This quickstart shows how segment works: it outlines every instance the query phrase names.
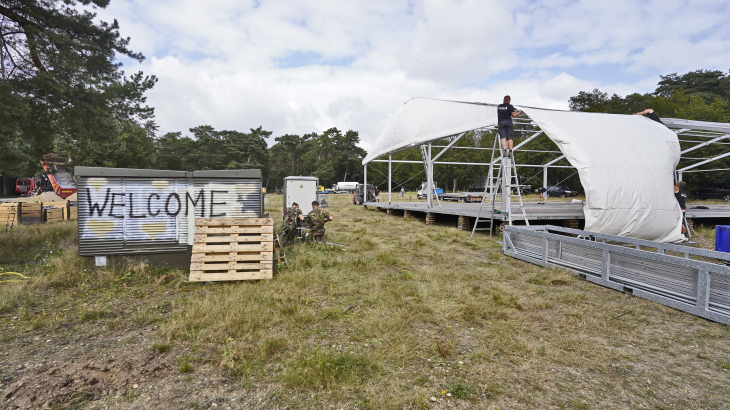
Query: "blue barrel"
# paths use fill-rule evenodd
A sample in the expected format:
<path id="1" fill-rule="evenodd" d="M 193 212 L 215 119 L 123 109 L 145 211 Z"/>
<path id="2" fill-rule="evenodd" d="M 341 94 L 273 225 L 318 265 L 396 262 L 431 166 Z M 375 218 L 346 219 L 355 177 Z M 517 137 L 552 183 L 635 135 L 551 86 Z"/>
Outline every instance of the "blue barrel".
<path id="1" fill-rule="evenodd" d="M 722 252 L 730 252 L 730 225 L 716 225 L 715 246 L 715 250 Z"/>

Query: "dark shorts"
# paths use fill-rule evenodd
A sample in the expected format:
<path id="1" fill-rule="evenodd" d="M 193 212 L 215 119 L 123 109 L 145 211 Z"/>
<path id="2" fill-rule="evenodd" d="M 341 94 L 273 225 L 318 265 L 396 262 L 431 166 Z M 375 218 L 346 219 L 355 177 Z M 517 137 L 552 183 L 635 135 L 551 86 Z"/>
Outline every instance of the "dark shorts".
<path id="1" fill-rule="evenodd" d="M 514 132 L 513 128 L 513 124 L 511 121 L 507 122 L 508 121 L 498 122 L 498 132 L 500 136 L 500 139 L 504 139 L 513 140 Z"/>

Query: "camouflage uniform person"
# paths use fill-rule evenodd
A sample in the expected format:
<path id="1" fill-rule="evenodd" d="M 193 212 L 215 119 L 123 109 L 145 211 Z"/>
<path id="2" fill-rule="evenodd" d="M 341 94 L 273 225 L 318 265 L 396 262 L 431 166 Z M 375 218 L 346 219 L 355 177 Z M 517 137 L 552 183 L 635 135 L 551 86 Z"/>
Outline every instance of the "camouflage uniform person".
<path id="1" fill-rule="evenodd" d="M 284 212 L 283 219 L 283 224 L 280 233 L 282 240 L 282 246 L 286 246 L 289 242 L 293 242 L 295 240 L 297 232 L 297 219 L 304 221 L 304 216 L 298 204 L 294 202 L 291 207 L 287 208 Z"/>
<path id="2" fill-rule="evenodd" d="M 325 230 L 324 226 L 326 222 L 333 221 L 334 219 L 328 212 L 319 208 L 319 203 L 313 200 L 312 204 L 313 210 L 309 212 L 306 218 L 306 222 L 310 233 L 318 243 L 326 244 L 324 238 Z"/>

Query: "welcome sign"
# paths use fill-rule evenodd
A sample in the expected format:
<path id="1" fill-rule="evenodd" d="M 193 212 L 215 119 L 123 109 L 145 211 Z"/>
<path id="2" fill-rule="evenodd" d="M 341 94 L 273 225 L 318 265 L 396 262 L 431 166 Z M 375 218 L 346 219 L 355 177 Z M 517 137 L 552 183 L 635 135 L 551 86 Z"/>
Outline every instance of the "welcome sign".
<path id="1" fill-rule="evenodd" d="M 96 255 L 100 244 L 106 244 L 108 249 L 102 254 L 125 253 L 147 248 L 158 249 L 168 247 L 177 250 L 192 244 L 195 218 L 206 218 L 260 217 L 261 213 L 261 184 L 258 178 L 187 178 L 100 177 L 79 177 L 78 198 L 80 253 L 84 247 L 95 248 Z M 139 172 L 144 170 L 131 170 Z"/>

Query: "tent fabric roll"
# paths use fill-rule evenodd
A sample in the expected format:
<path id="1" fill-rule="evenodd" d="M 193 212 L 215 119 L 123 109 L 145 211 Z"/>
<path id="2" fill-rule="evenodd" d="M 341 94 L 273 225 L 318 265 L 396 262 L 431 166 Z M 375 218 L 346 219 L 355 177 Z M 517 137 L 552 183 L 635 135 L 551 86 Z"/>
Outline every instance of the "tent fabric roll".
<path id="1" fill-rule="evenodd" d="M 585 212 L 585 230 L 621 236 L 664 242 L 673 242 L 681 240 L 681 212 L 673 193 L 673 174 L 680 157 L 680 148 L 677 135 L 663 125 L 642 116 L 558 111 L 525 108 L 525 113 L 556 143 L 567 159 L 577 170 L 586 194 Z"/>

